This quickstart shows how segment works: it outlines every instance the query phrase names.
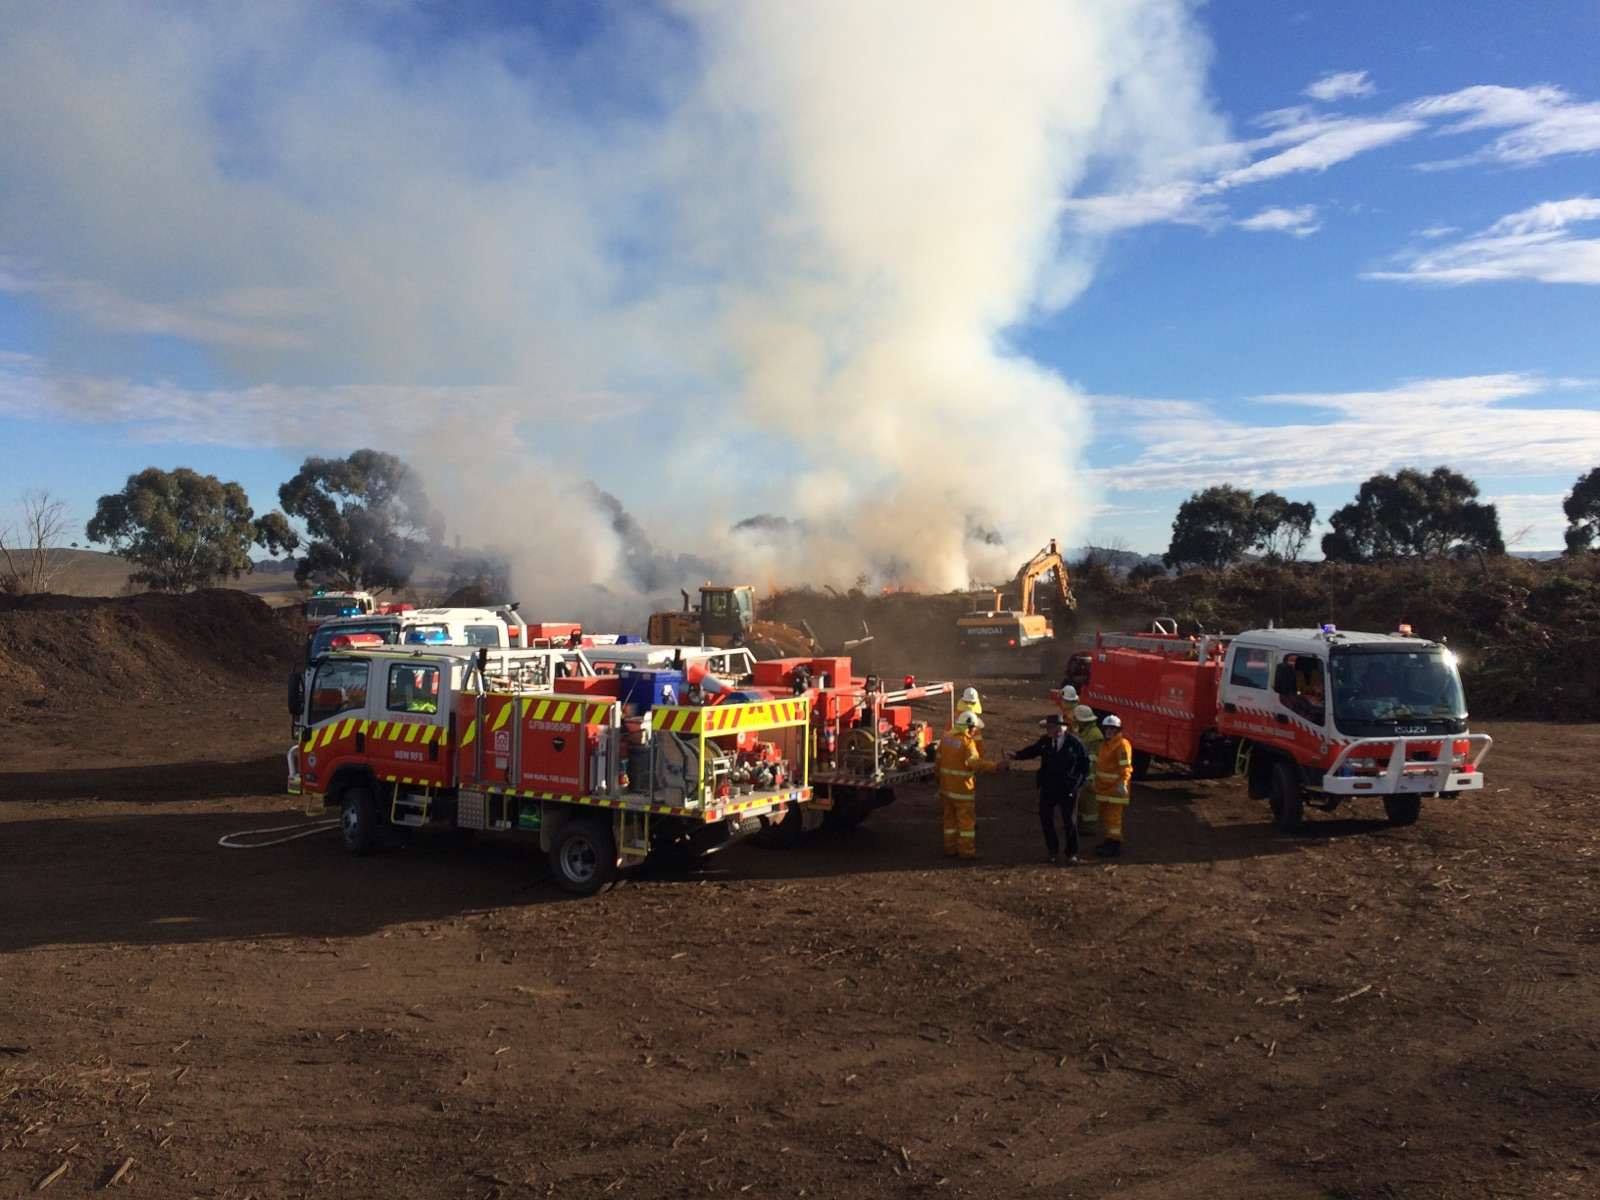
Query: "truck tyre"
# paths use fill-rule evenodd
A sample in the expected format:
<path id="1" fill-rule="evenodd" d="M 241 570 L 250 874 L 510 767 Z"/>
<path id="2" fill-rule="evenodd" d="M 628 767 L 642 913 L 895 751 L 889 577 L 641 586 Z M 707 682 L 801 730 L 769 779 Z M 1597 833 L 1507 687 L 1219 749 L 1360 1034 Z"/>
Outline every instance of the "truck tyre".
<path id="1" fill-rule="evenodd" d="M 1389 824 L 1396 826 L 1406 826 L 1414 824 L 1419 818 L 1422 800 L 1421 796 L 1413 794 L 1385 795 L 1384 805 Z"/>
<path id="2" fill-rule="evenodd" d="M 1153 755 L 1146 751 L 1134 750 L 1132 756 L 1132 778 L 1137 781 L 1145 779 L 1148 775 Z"/>
<path id="3" fill-rule="evenodd" d="M 614 879 L 617 873 L 615 840 L 608 822 L 590 817 L 577 817 L 564 822 L 556 834 L 549 853 L 551 871 L 561 889 L 577 895 L 593 895 Z"/>
<path id="4" fill-rule="evenodd" d="M 342 799 L 341 822 L 341 837 L 346 850 L 357 857 L 370 854 L 376 844 L 378 835 L 376 806 L 370 791 L 363 787 L 351 787 L 344 791 Z"/>
<path id="5" fill-rule="evenodd" d="M 1297 770 L 1291 763 L 1280 761 L 1273 765 L 1270 796 L 1275 825 L 1281 832 L 1294 833 L 1300 829 L 1303 821 L 1304 801 Z"/>

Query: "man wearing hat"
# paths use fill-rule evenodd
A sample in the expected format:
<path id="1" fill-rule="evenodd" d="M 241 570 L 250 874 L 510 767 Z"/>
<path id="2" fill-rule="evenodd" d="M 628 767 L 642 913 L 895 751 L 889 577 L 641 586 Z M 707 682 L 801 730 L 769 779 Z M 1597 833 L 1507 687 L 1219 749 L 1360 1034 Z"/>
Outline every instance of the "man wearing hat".
<path id="1" fill-rule="evenodd" d="M 1044 720 L 1045 734 L 1032 745 L 1011 755 L 1012 760 L 1040 759 L 1036 779 L 1039 795 L 1038 810 L 1049 862 L 1057 863 L 1060 847 L 1055 827 L 1055 812 L 1061 810 L 1066 843 L 1067 864 L 1078 863 L 1077 795 L 1081 785 L 1090 772 L 1090 760 L 1081 740 L 1067 730 L 1059 713 L 1052 713 Z"/>

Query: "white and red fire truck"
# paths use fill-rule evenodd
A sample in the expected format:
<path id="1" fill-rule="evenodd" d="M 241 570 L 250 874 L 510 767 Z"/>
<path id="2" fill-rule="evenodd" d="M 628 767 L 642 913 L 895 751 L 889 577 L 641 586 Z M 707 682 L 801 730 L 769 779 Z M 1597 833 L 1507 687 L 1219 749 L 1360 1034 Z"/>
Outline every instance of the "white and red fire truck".
<path id="1" fill-rule="evenodd" d="M 1230 636 L 1178 636 L 1176 622 L 1162 619 L 1147 633 L 1098 635 L 1093 651 L 1074 660 L 1081 700 L 1102 715 L 1116 713 L 1133 745 L 1135 778 L 1143 777 L 1154 759 L 1176 762 L 1204 775 L 1243 774 L 1253 798 L 1269 800 L 1277 826 L 1287 832 L 1300 827 L 1307 804 L 1327 812 L 1351 797 L 1380 796 L 1392 824 L 1411 824 L 1418 818 L 1422 799 L 1482 789 L 1481 763 L 1493 740 L 1471 732 L 1455 656 L 1445 644 L 1413 636 L 1407 625 L 1392 635 L 1340 631 L 1330 624 L 1316 629 L 1263 629 Z"/>
<path id="2" fill-rule="evenodd" d="M 556 678 L 550 669 L 557 651 L 378 647 L 331 652 L 320 658 L 302 697 L 301 731 L 288 756 L 288 791 L 340 808 L 344 845 L 355 854 L 367 853 L 389 832 L 428 826 L 536 834 L 560 886 L 582 895 L 599 890 L 622 869 L 658 853 L 704 853 L 760 830 L 814 800 L 809 777 L 811 695 L 711 704 L 663 703 L 652 681 L 624 675 Z"/>
<path id="3" fill-rule="evenodd" d="M 368 615 L 378 610 L 379 606 L 372 594 L 362 591 L 331 591 L 319 589 L 302 603 L 302 613 L 307 633 L 312 635 L 324 621 L 336 618 Z"/>

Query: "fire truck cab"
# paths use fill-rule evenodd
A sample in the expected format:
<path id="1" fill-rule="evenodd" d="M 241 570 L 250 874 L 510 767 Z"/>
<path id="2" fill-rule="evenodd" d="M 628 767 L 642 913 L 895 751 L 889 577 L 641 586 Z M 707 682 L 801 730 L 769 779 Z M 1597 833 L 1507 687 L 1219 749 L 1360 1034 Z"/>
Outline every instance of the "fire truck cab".
<path id="1" fill-rule="evenodd" d="M 1354 796 L 1381 796 L 1391 823 L 1408 825 L 1418 818 L 1422 799 L 1483 788 L 1480 764 L 1493 739 L 1471 732 L 1455 656 L 1444 643 L 1417 637 L 1404 625 L 1394 635 L 1339 631 L 1334 627 L 1253 630 L 1239 635 L 1179 637 L 1172 623 L 1160 622 L 1147 634 L 1101 634 L 1088 660 L 1089 677 L 1079 690 L 1084 701 L 1101 713 L 1116 712 L 1135 750 L 1135 777 L 1142 777 L 1153 759 L 1177 762 L 1205 775 L 1244 774 L 1252 797 L 1270 801 L 1275 821 L 1284 831 L 1299 828 L 1307 805 L 1327 811 Z"/>

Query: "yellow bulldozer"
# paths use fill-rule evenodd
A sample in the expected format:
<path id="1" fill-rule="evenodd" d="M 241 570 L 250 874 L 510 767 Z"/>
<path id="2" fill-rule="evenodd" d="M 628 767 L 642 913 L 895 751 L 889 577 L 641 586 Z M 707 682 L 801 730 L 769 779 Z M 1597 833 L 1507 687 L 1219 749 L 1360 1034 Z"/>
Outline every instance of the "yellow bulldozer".
<path id="1" fill-rule="evenodd" d="M 813 656 L 827 653 L 806 621 L 799 626 L 756 619 L 754 589 L 749 585 L 715 585 L 708 583 L 700 588 L 698 604 L 692 604 L 688 591 L 682 591 L 682 610 L 653 613 L 648 619 L 646 641 L 659 645 L 745 646 L 759 659 Z M 846 641 L 839 653 L 849 653 L 873 639 L 863 626 L 863 637 Z"/>
<path id="2" fill-rule="evenodd" d="M 989 604 L 970 610 L 956 620 L 956 631 L 967 675 L 975 676 L 1055 676 L 1064 668 L 1069 656 L 1068 634 L 1076 602 L 1071 590 L 1068 569 L 1054 539 L 1025 563 L 1008 586 L 978 593 Z"/>

